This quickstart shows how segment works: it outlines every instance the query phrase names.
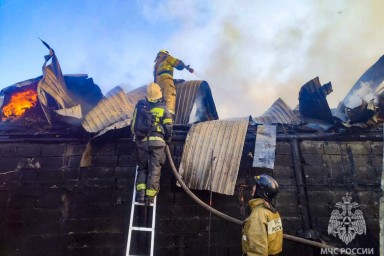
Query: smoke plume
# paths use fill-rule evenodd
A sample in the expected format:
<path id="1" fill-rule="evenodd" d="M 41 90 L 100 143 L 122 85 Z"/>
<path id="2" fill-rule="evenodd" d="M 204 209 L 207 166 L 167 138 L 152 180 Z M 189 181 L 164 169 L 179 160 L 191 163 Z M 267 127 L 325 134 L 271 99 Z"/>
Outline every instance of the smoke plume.
<path id="1" fill-rule="evenodd" d="M 322 84 L 331 80 L 335 91 L 327 97 L 331 107 L 335 107 L 365 70 L 369 68 L 384 52 L 384 31 L 379 24 L 384 24 L 384 16 L 379 12 L 384 9 L 384 2 L 378 0 L 364 1 L 286 1 L 211 1 L 209 5 L 202 1 L 187 1 L 169 0 L 160 5 L 154 2 L 147 2 L 145 10 L 153 17 L 160 20 L 166 16 L 168 20 L 179 23 L 180 30 L 171 38 L 170 53 L 188 62 L 211 87 L 220 118 L 248 115 L 261 115 L 279 96 L 292 107 L 297 106 L 300 87 L 318 75 Z M 183 74 L 185 80 L 197 78 Z"/>

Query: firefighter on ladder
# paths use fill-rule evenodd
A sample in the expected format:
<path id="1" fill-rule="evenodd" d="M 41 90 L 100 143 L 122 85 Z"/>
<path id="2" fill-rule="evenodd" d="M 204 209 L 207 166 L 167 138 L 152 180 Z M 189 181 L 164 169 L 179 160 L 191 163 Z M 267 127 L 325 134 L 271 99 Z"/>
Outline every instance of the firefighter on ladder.
<path id="1" fill-rule="evenodd" d="M 278 193 L 278 183 L 270 176 L 264 174 L 259 176 L 255 176 L 253 182 L 254 186 L 252 192 L 253 199 L 248 202 L 251 209 L 251 215 L 244 221 L 242 231 L 242 247 L 243 255 L 252 256 L 260 256 L 277 255 L 282 252 L 283 234 L 282 222 L 279 214 L 273 205 L 272 200 Z"/>
<path id="2" fill-rule="evenodd" d="M 173 72 L 174 68 L 180 70 L 187 69 L 191 73 L 195 72 L 189 65 L 185 65 L 184 62 L 170 55 L 168 51 L 164 50 L 160 50 L 157 55 L 154 62 L 155 62 L 153 74 L 155 83 L 159 84 L 160 87 L 163 93 L 163 97 L 173 119 L 175 114 L 176 100 L 176 91 L 173 79 Z"/>
<path id="3" fill-rule="evenodd" d="M 154 83 L 150 83 L 147 87 L 147 97 L 141 101 L 147 101 L 150 107 L 150 111 L 153 117 L 151 127 L 148 135 L 143 138 L 136 137 L 138 153 L 138 174 L 136 183 L 137 201 L 148 205 L 154 201 L 154 197 L 158 194 L 160 187 L 160 181 L 161 169 L 166 159 L 165 149 L 166 145 L 171 139 L 173 127 L 173 122 L 170 114 L 162 99 L 162 93 L 158 84 Z M 135 106 L 135 109 L 131 126 L 132 133 L 136 136 L 135 131 L 135 126 L 141 112 L 137 110 L 140 102 Z"/>

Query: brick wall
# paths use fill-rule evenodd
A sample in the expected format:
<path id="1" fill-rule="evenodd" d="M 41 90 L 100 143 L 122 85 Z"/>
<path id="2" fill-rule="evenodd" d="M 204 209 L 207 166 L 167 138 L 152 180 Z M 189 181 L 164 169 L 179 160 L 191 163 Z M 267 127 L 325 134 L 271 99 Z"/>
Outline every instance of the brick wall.
<path id="1" fill-rule="evenodd" d="M 92 142 L 92 167 L 79 168 L 81 156 L 85 148 L 85 142 L 78 140 L 67 142 L 58 140 L 23 143 L 10 140 L 0 142 L 0 255 L 93 255 L 124 255 L 125 250 L 135 171 L 134 144 L 128 140 L 116 139 L 105 141 Z M 246 140 L 234 197 L 213 193 L 213 207 L 235 218 L 244 219 L 247 215 L 248 191 L 243 191 L 242 187 L 250 176 L 262 173 L 273 175 L 282 187 L 276 203 L 283 219 L 285 233 L 296 235 L 300 229 L 304 235 L 309 229 L 317 232 L 322 239 L 326 238 L 333 243 L 340 243 L 339 239 L 327 236 L 328 220 L 336 202 L 342 202 L 341 196 L 350 191 L 354 199 L 359 203 L 367 224 L 367 235 L 355 240 L 353 245 L 378 243 L 378 214 L 383 142 L 325 141 L 299 141 L 301 171 L 295 167 L 291 141 L 282 141 L 277 142 L 275 170 L 253 168 L 248 152 L 253 152 L 254 142 Z M 163 169 L 157 205 L 155 255 L 207 255 L 209 238 L 211 255 L 241 255 L 240 238 L 241 227 L 211 215 L 211 232 L 209 232 L 210 214 L 187 196 L 183 190 L 175 185 L 175 179 L 167 162 Z M 170 147 L 177 167 L 180 162 L 184 140 L 179 138 Z M 298 246 L 292 242 L 284 241 L 284 255 L 297 255 Z M 297 184 L 297 171 L 304 179 L 304 199 L 298 196 L 300 188 Z M 195 191 L 197 196 L 205 202 L 209 201 L 209 191 Z M 310 216 L 307 227 L 303 224 L 306 211 Z"/>

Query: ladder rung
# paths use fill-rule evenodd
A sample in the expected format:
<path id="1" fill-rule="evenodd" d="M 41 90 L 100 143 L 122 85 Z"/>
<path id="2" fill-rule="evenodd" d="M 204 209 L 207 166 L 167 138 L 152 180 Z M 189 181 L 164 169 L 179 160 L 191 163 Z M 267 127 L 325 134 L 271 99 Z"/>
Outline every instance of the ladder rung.
<path id="1" fill-rule="evenodd" d="M 130 229 L 138 231 L 146 231 L 153 232 L 153 228 L 149 228 L 139 227 L 133 227 Z"/>
<path id="2" fill-rule="evenodd" d="M 133 204 L 136 205 L 143 205 L 144 207 L 145 203 L 134 202 Z"/>
<path id="3" fill-rule="evenodd" d="M 134 202 L 133 204 L 136 205 L 145 206 L 145 203 Z M 152 203 L 148 206 L 154 206 L 154 203 Z"/>

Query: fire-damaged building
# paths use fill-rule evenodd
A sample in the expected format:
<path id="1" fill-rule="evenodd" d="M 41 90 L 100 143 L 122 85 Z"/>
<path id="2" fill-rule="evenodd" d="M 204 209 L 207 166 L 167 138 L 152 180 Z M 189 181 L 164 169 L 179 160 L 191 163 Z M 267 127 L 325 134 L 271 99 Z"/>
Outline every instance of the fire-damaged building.
<path id="1" fill-rule="evenodd" d="M 241 223 L 249 214 L 248 201 L 251 197 L 249 181 L 254 175 L 267 174 L 275 178 L 279 184 L 279 192 L 275 204 L 282 217 L 284 239 L 282 255 L 330 255 L 334 253 L 379 255 L 379 249 L 383 247 L 383 177 L 384 55 L 363 74 L 337 108 L 331 110 L 325 97 L 333 91 L 331 82 L 322 85 L 318 76 L 304 84 L 298 93 L 299 105 L 292 110 L 280 97 L 261 116 L 220 119 L 208 81 L 194 81 L 174 80 L 177 92 L 174 132 L 167 151 L 168 158 L 162 170 L 161 190 L 157 197 L 155 210 L 149 213 L 145 207 L 139 208 L 133 217 L 133 201 L 136 170 L 136 151 L 130 128 L 133 112 L 137 101 L 145 97 L 145 85 L 127 93 L 118 86 L 103 96 L 99 87 L 86 75 L 63 75 L 54 50 L 43 42 L 49 50 L 44 62 L 42 76 L 14 84 L 1 90 L 0 107 L 0 255 L 90 255 L 95 256 L 143 254 L 148 256 L 151 245 L 155 255 L 241 255 Z M 155 223 L 153 232 L 134 232 L 131 223 L 142 223 L 142 215 L 146 215 L 145 227 Z"/>

